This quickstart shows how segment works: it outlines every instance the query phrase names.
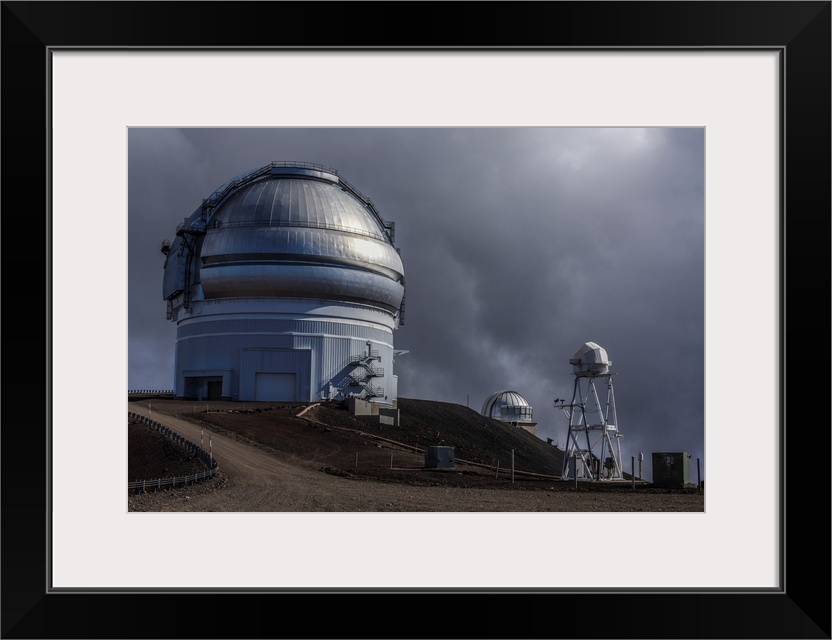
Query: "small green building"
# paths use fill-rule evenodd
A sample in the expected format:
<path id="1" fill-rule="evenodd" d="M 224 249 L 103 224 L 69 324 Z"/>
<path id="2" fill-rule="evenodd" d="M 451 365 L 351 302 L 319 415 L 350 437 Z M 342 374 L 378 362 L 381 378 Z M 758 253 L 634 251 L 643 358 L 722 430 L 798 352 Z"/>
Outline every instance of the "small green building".
<path id="1" fill-rule="evenodd" d="M 653 484 L 657 486 L 683 486 L 690 483 L 690 454 L 683 452 L 652 452 L 652 466 Z"/>

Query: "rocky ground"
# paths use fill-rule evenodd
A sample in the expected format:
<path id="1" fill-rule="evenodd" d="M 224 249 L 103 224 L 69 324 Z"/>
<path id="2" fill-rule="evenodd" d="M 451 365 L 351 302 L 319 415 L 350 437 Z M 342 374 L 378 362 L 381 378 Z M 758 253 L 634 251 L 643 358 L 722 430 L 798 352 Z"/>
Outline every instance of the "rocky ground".
<path id="1" fill-rule="evenodd" d="M 400 398 L 401 425 L 381 425 L 349 414 L 341 404 L 331 403 L 314 406 L 303 404 L 214 402 L 199 403 L 158 399 L 130 401 L 129 410 L 163 423 L 195 443 L 210 444 L 221 471 L 212 481 L 164 492 L 128 495 L 128 508 L 132 511 L 458 511 L 704 511 L 704 495 L 696 487 L 658 488 L 647 483 L 617 482 L 580 482 L 577 491 L 572 482 L 559 480 L 563 452 L 526 431 L 484 417 L 473 410 L 459 405 Z M 167 468 L 174 474 L 170 449 L 153 452 L 139 424 L 128 424 L 130 470 Z M 424 447 L 432 445 L 454 446 L 455 464 L 451 469 L 425 469 Z"/>

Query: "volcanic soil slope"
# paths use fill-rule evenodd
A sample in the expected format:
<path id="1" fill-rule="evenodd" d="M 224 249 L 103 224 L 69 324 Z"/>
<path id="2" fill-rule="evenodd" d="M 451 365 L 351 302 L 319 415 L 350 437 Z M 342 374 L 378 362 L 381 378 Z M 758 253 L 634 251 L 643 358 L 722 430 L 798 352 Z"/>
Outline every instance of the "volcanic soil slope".
<path id="1" fill-rule="evenodd" d="M 220 465 L 220 476 L 201 487 L 184 488 L 189 503 L 169 496 L 129 495 L 130 510 L 449 510 L 464 511 L 571 510 L 650 510 L 645 493 L 675 493 L 640 483 L 640 504 L 571 506 L 566 494 L 573 491 L 572 483 L 559 480 L 563 451 L 523 430 L 480 415 L 477 411 L 457 404 L 399 398 L 400 425 L 382 425 L 370 418 L 351 415 L 342 403 L 305 404 L 177 401 L 159 398 L 140 400 L 132 398 L 128 409 L 166 424 L 194 442 L 213 440 L 213 450 Z M 455 461 L 451 469 L 425 469 L 425 447 L 434 445 L 454 447 Z M 581 492 L 625 494 L 632 500 L 630 482 L 622 483 L 581 483 Z M 703 510 L 702 496 L 690 496 L 690 490 L 681 489 L 678 493 L 688 496 L 680 508 L 665 504 L 663 510 Z M 135 458 L 143 450 L 133 444 L 138 422 L 129 425 L 130 468 L 141 468 Z M 564 502 L 542 501 L 522 493 L 560 493 Z M 442 490 L 442 503 L 430 491 Z M 211 499 L 196 496 L 208 493 L 214 494 Z"/>
<path id="2" fill-rule="evenodd" d="M 562 451 L 522 429 L 486 417 L 467 407 L 449 403 L 412 399 L 399 399 L 400 422 L 398 426 L 383 425 L 369 417 L 351 415 L 342 403 L 323 403 L 316 406 L 274 403 L 198 403 L 154 400 L 152 405 L 156 412 L 169 413 L 258 446 L 289 454 L 299 463 L 332 473 L 419 484 L 424 475 L 424 449 L 429 446 L 451 446 L 454 450 L 457 484 L 467 476 L 472 481 L 479 476 L 490 478 L 509 477 L 513 455 L 516 481 L 520 477 L 546 476 L 550 481 L 561 474 Z"/>

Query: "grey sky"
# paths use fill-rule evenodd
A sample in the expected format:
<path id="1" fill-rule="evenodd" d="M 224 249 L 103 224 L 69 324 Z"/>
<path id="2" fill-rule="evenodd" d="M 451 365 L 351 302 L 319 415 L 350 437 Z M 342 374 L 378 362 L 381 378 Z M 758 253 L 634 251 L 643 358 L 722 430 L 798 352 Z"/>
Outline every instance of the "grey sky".
<path id="1" fill-rule="evenodd" d="M 407 279 L 405 324 L 394 333 L 394 347 L 410 351 L 396 361 L 400 396 L 467 404 L 478 411 L 487 395 L 502 389 L 518 390 L 533 406 L 541 437 L 565 443 L 567 420 L 552 400 L 571 397 L 574 378 L 568 360 L 584 342 L 594 341 L 606 349 L 612 361 L 624 467 L 629 472 L 630 458 L 644 452 L 646 477 L 650 478 L 650 452 L 682 450 L 691 454 L 691 476 L 695 481 L 696 459 L 704 456 L 704 129 L 505 128 L 173 129 L 130 129 L 128 179 L 129 201 L 128 271 L 129 319 L 128 384 L 131 389 L 172 389 L 175 325 L 164 318 L 161 243 L 212 191 L 233 176 L 273 161 L 306 161 L 330 166 L 372 200 L 385 219 L 394 221 Z"/>

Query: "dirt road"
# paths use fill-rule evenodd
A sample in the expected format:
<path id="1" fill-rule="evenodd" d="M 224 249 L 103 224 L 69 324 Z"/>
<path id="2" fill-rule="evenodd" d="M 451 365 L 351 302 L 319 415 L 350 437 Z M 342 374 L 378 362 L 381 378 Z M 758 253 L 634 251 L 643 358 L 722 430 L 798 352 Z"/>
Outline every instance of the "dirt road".
<path id="1" fill-rule="evenodd" d="M 129 511 L 262 512 L 391 512 L 496 512 L 677 511 L 703 511 L 702 494 L 678 495 L 653 494 L 648 492 L 596 493 L 536 490 L 526 491 L 509 488 L 478 489 L 443 486 L 410 486 L 334 476 L 311 467 L 287 453 L 255 446 L 206 429 L 203 435 L 206 449 L 210 438 L 214 457 L 220 466 L 220 474 L 214 481 L 181 489 L 128 496 Z M 151 411 L 144 402 L 129 402 L 128 410 L 162 423 L 194 443 L 200 443 L 201 427 L 157 410 Z"/>

